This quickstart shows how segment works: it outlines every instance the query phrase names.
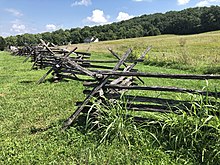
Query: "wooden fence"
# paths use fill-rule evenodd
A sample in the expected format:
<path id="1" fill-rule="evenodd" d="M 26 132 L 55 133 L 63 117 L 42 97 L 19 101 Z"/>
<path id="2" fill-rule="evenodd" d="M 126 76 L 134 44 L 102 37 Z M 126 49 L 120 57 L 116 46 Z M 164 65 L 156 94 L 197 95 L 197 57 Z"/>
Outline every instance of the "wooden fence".
<path id="1" fill-rule="evenodd" d="M 145 77 L 162 79 L 174 79 L 175 81 L 179 79 L 199 80 L 220 79 L 220 75 L 204 75 L 182 74 L 168 74 L 150 73 L 138 72 L 138 70 L 134 68 L 137 64 L 144 61 L 146 54 L 150 51 L 151 47 L 148 47 L 140 56 L 137 60 L 128 60 L 129 54 L 130 56 L 133 50 L 129 49 L 121 57 L 112 50 L 110 48 L 109 50 L 116 60 L 91 60 L 91 54 L 87 52 L 76 52 L 77 48 L 75 48 L 71 51 L 59 49 L 51 47 L 42 40 L 41 39 L 41 44 L 36 47 L 30 47 L 26 46 L 24 55 L 27 56 L 24 62 L 28 60 L 31 56 L 33 64 L 32 68 L 51 68 L 39 79 L 38 83 L 42 83 L 51 72 L 57 82 L 65 78 L 81 81 L 87 80 L 83 84 L 87 89 L 83 91 L 86 96 L 83 102 L 77 102 L 77 108 L 73 114 L 64 122 L 63 129 L 67 128 L 72 124 L 82 111 L 88 111 L 88 105 L 91 105 L 91 99 L 96 98 L 99 102 L 106 103 L 106 99 L 120 102 L 121 96 L 125 91 L 135 90 L 144 91 L 159 91 L 168 92 L 189 93 L 218 98 L 220 97 L 220 92 L 209 92 L 201 90 L 189 89 L 172 86 L 173 87 L 159 86 L 148 86 L 144 85 L 144 81 L 142 79 Z M 171 112 L 178 113 L 181 108 L 183 110 L 191 106 L 191 102 L 186 100 L 178 100 L 165 98 L 161 98 L 128 94 L 124 93 L 123 97 L 126 101 L 126 106 L 127 110 L 152 112 L 169 113 Z M 79 78 L 78 75 L 83 75 L 84 78 Z M 116 66 L 109 66 L 110 63 Z"/>

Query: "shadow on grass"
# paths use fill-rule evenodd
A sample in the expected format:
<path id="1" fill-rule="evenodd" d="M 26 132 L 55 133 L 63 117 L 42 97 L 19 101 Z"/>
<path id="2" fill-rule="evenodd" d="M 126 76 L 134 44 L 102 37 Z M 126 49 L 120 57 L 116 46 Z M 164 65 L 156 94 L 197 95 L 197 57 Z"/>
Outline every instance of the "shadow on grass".
<path id="1" fill-rule="evenodd" d="M 30 134 L 35 134 L 44 132 L 52 128 L 52 126 L 50 126 L 43 128 L 44 127 L 39 128 L 33 127 L 30 128 Z"/>
<path id="2" fill-rule="evenodd" d="M 204 74 L 220 74 L 220 66 L 213 66 L 211 67 L 209 66 L 202 69 L 202 70 Z"/>
<path id="3" fill-rule="evenodd" d="M 49 125 L 45 127 L 38 127 L 32 126 L 29 128 L 30 132 L 30 134 L 34 134 L 41 133 L 51 130 L 54 128 L 56 128 L 62 125 L 64 121 L 65 120 L 59 120 L 55 123 L 52 123 Z"/>
<path id="4" fill-rule="evenodd" d="M 74 80 L 83 82 L 86 81 L 97 81 L 93 79 L 89 79 L 77 78 L 72 77 L 70 78 L 66 78 L 58 79 L 50 78 L 43 81 L 42 83 L 46 82 L 53 83 L 66 82 L 73 81 Z"/>
<path id="5" fill-rule="evenodd" d="M 27 81 L 21 81 L 18 83 L 25 84 L 30 84 L 35 82 L 33 81 L 25 80 Z"/>
<path id="6" fill-rule="evenodd" d="M 57 123 L 52 123 L 49 125 L 45 127 L 40 127 L 32 126 L 29 128 L 30 132 L 30 134 L 36 134 L 45 132 L 51 130 L 51 129 L 59 127 L 60 129 L 60 131 L 62 131 L 62 127 L 64 123 L 65 120 L 63 119 L 56 122 Z M 67 128 L 70 129 L 71 127 L 75 127 L 80 133 L 85 134 L 86 130 L 85 129 L 86 124 L 87 114 L 83 113 L 84 114 L 79 115 L 75 122 L 74 122 Z"/>

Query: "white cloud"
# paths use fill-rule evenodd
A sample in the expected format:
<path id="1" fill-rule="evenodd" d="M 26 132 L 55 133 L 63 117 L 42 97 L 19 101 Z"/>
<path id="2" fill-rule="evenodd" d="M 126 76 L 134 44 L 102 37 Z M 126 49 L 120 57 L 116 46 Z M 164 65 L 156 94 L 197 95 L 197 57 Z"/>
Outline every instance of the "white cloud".
<path id="1" fill-rule="evenodd" d="M 197 7 L 208 6 L 209 4 L 209 2 L 205 1 L 201 1 L 196 4 Z"/>
<path id="2" fill-rule="evenodd" d="M 220 3 L 220 0 L 203 0 L 199 2 L 196 4 L 197 7 L 210 6 L 217 3 Z"/>
<path id="3" fill-rule="evenodd" d="M 92 4 L 91 0 L 82 0 L 78 1 L 74 1 L 71 5 L 72 6 L 81 6 L 79 5 L 84 6 L 88 6 Z"/>
<path id="4" fill-rule="evenodd" d="M 47 31 L 55 31 L 57 29 L 56 25 L 52 24 L 48 24 L 45 26 Z"/>
<path id="5" fill-rule="evenodd" d="M 23 14 L 17 10 L 12 8 L 8 8 L 4 10 L 12 14 L 17 17 L 23 16 Z"/>
<path id="6" fill-rule="evenodd" d="M 19 34 L 27 32 L 26 29 L 25 25 L 23 24 L 15 23 L 13 24 L 12 25 L 12 26 L 10 30 L 12 32 L 19 33 Z"/>
<path id="7" fill-rule="evenodd" d="M 34 34 L 37 33 L 46 32 L 45 27 L 46 26 L 42 27 L 41 26 L 34 24 L 36 23 L 32 24 L 34 23 L 24 22 L 23 20 L 19 19 L 14 19 L 16 20 L 9 21 L 1 24 L 0 22 L 0 35 L 5 37 L 19 35 L 26 33 Z"/>
<path id="8" fill-rule="evenodd" d="M 101 24 L 108 23 L 109 16 L 106 16 L 102 10 L 101 10 L 95 9 L 97 10 L 93 10 L 93 13 L 91 17 L 87 17 L 87 21 L 92 22 L 97 24 Z"/>
<path id="9" fill-rule="evenodd" d="M 11 35 L 10 33 L 4 32 L 0 32 L 0 36 L 5 37 L 7 37 Z"/>
<path id="10" fill-rule="evenodd" d="M 119 13 L 116 19 L 117 19 L 117 21 L 127 20 L 133 18 L 134 16 L 127 14 L 129 13 L 120 12 Z"/>
<path id="11" fill-rule="evenodd" d="M 25 34 L 23 33 L 28 33 L 30 32 L 26 25 L 27 24 L 24 24 L 21 20 L 17 19 L 16 20 L 10 21 L 9 24 L 3 27 L 4 32 L 4 36 L 16 35 Z"/>
<path id="12" fill-rule="evenodd" d="M 178 5 L 185 5 L 185 4 L 189 3 L 190 0 L 178 0 Z"/>

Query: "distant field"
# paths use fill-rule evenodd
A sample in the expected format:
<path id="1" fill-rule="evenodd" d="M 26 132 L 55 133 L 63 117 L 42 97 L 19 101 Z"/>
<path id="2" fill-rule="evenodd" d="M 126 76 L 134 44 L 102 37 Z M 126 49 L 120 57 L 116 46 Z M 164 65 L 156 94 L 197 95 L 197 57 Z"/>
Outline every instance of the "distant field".
<path id="1" fill-rule="evenodd" d="M 99 53 L 109 53 L 107 49 L 109 47 L 120 54 L 124 52 L 129 48 L 133 48 L 133 55 L 138 56 L 148 46 L 152 46 L 152 49 L 149 54 L 145 62 L 154 65 L 161 66 L 165 66 L 173 68 L 195 70 L 204 73 L 220 73 L 220 31 L 214 31 L 214 32 L 192 35 L 183 35 L 185 36 L 177 35 L 166 35 L 154 36 L 138 38 L 118 40 L 99 42 L 100 43 L 82 44 L 75 44 L 66 47 L 70 49 L 77 46 L 79 50 L 86 51 L 90 47 L 89 51 Z"/>

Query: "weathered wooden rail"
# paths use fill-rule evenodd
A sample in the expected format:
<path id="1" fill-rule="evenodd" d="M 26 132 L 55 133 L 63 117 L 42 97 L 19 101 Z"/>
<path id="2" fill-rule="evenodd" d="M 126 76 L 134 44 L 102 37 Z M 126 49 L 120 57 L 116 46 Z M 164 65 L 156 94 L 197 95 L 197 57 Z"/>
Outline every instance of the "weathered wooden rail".
<path id="1" fill-rule="evenodd" d="M 50 53 L 49 57 L 44 55 L 42 56 L 40 53 L 39 57 L 42 57 L 36 61 L 35 62 L 33 66 L 40 65 L 43 69 L 42 65 L 46 67 L 51 67 L 47 73 L 38 81 L 38 83 L 42 83 L 48 74 L 52 73 L 53 76 L 54 74 L 54 78 L 57 82 L 57 80 L 61 80 L 65 78 L 77 80 L 85 80 L 77 76 L 81 75 L 87 75 L 90 80 L 93 79 L 93 80 L 100 79 L 100 74 L 96 73 L 101 69 L 104 71 L 112 70 L 114 66 L 110 66 L 107 64 L 113 64 L 117 62 L 119 57 L 117 57 L 117 60 L 91 60 L 89 59 L 91 55 L 90 53 L 84 52 L 79 52 L 75 51 L 76 49 L 70 53 L 61 55 L 58 55 L 52 50 L 42 41 L 42 43 L 46 49 Z M 139 62 L 143 62 L 143 59 L 139 59 L 135 60 L 126 60 L 126 62 L 132 62 L 136 63 Z M 115 57 L 117 53 L 115 53 L 111 50 L 110 51 Z M 129 69 L 132 71 L 137 71 L 134 69 Z M 124 69 L 118 68 L 119 71 Z M 71 56 L 69 55 L 75 55 L 73 56 L 69 57 Z M 44 52 L 46 52 L 45 49 Z"/>
<path id="2" fill-rule="evenodd" d="M 175 81 L 180 80 L 207 80 L 211 79 L 216 80 L 220 80 L 220 75 L 206 75 L 184 74 L 169 74 L 153 73 L 139 72 L 135 67 L 138 63 L 143 62 L 147 53 L 150 51 L 151 47 L 149 47 L 142 53 L 138 59 L 134 60 L 128 60 L 129 55 L 133 52 L 129 48 L 124 55 L 120 56 L 111 49 L 108 49 L 115 58 L 115 60 L 97 60 L 91 59 L 91 54 L 87 52 L 77 52 L 77 47 L 70 51 L 68 50 L 59 49 L 56 47 L 49 47 L 50 44 L 41 40 L 41 44 L 34 47 L 26 47 L 21 54 L 23 53 L 26 57 L 24 61 L 25 63 L 31 57 L 33 64 L 32 68 L 50 68 L 39 80 L 38 83 L 42 83 L 51 72 L 54 77 L 54 80 L 59 81 L 63 79 L 70 79 L 84 82 L 83 85 L 87 88 L 82 92 L 87 95 L 83 102 L 76 102 L 77 108 L 73 114 L 64 122 L 63 129 L 68 128 L 77 118 L 82 112 L 88 112 L 88 106 L 92 105 L 91 99 L 94 98 L 103 103 L 103 104 L 107 104 L 106 99 L 114 102 L 118 102 L 125 105 L 127 110 L 148 112 L 173 113 L 179 114 L 182 111 L 188 111 L 192 105 L 191 101 L 187 100 L 177 100 L 169 98 L 161 98 L 150 96 L 133 94 L 129 91 L 136 90 L 143 92 L 146 91 L 156 91 L 168 93 L 188 93 L 202 95 L 206 97 L 213 97 L 217 99 L 220 98 L 220 92 L 207 91 L 195 89 L 190 89 L 173 86 L 164 86 L 163 84 L 159 86 L 150 86 L 144 85 L 143 78 L 157 78 L 159 82 L 162 79 L 170 79 Z M 136 119 L 140 119 L 140 117 L 135 117 Z M 123 102 L 121 99 L 123 96 Z"/>
<path id="3" fill-rule="evenodd" d="M 110 72 L 109 70 L 105 71 L 102 70 L 96 71 L 96 75 L 101 75 L 102 79 L 97 79 L 97 82 L 91 82 L 86 81 L 83 85 L 89 89 L 84 90 L 84 92 L 87 96 L 83 102 L 76 102 L 78 107 L 74 113 L 64 122 L 63 129 L 67 128 L 72 124 L 82 111 L 87 113 L 89 105 L 91 107 L 92 103 L 90 102 L 91 98 L 95 97 L 98 101 L 97 102 L 106 104 L 106 100 L 113 100 L 113 103 L 118 102 L 125 105 L 127 110 L 138 111 L 152 112 L 169 113 L 175 113 L 179 114 L 182 111 L 189 111 L 192 106 L 191 101 L 183 100 L 179 100 L 163 98 L 144 96 L 133 95 L 124 93 L 125 90 L 136 90 L 143 91 L 147 90 L 154 91 L 170 92 L 189 93 L 196 94 L 218 98 L 220 98 L 220 92 L 210 92 L 199 90 L 189 89 L 177 87 L 151 86 L 138 85 L 134 82 L 137 78 L 141 80 L 145 77 L 152 78 L 172 79 L 201 80 L 216 79 L 220 80 L 220 75 L 209 75 L 177 74 L 167 74 L 153 73 L 133 72 L 131 71 L 137 63 L 137 61 L 130 65 L 124 64 L 131 51 L 131 49 L 122 57 L 114 68 Z M 148 48 L 142 55 L 139 60 L 143 59 L 150 48 Z M 124 67 L 123 71 L 117 71 L 123 65 Z M 141 119 L 141 117 L 134 117 L 137 119 Z M 209 102 L 214 104 L 216 102 Z"/>

